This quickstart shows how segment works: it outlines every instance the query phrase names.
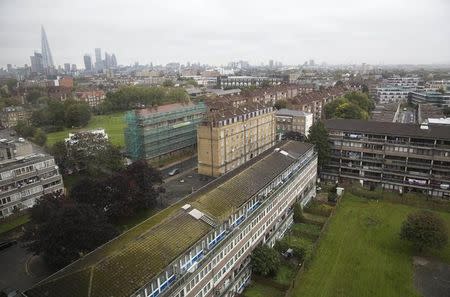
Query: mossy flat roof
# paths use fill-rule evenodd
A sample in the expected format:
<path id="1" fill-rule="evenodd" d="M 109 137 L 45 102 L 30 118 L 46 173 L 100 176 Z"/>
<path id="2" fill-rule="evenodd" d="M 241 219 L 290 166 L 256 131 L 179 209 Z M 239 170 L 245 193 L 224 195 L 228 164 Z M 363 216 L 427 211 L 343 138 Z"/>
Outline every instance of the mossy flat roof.
<path id="1" fill-rule="evenodd" d="M 26 292 L 26 295 L 31 297 L 46 296 L 85 297 L 116 297 L 129 296 L 142 287 L 163 270 L 170 263 L 207 234 L 213 228 L 201 220 L 197 220 L 184 211 L 180 210 L 169 219 L 149 230 L 140 234 L 122 247 L 113 252 L 109 250 L 107 245 L 88 255 L 45 280 Z"/>
<path id="2" fill-rule="evenodd" d="M 212 182 L 199 191 L 168 208 L 153 216 L 82 258 L 44 280 L 25 292 L 26 296 L 33 297 L 43 296 L 52 297 L 127 297 L 144 286 L 167 267 L 170 263 L 180 256 L 213 229 L 202 220 L 197 220 L 181 208 L 182 204 L 189 203 L 195 208 L 209 215 L 218 221 L 226 220 L 231 213 L 250 199 L 262 188 L 280 174 L 299 157 L 311 149 L 312 145 L 304 143 L 290 141 L 278 146 L 288 155 L 271 150 L 253 159 L 248 163 Z"/>

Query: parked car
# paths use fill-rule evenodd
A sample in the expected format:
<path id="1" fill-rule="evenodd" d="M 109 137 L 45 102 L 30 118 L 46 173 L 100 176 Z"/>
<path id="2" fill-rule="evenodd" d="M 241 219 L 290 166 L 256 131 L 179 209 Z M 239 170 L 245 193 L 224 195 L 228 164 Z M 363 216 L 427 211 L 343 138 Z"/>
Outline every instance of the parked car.
<path id="1" fill-rule="evenodd" d="M 168 174 L 169 176 L 173 176 L 180 173 L 180 172 L 179 168 L 175 168 L 171 170 Z"/>

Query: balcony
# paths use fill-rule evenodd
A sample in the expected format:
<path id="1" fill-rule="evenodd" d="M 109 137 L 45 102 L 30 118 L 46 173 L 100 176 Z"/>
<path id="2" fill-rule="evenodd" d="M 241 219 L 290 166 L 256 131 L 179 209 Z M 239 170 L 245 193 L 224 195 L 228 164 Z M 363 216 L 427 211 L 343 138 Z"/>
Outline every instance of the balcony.
<path id="1" fill-rule="evenodd" d="M 414 162 L 408 161 L 407 166 L 409 167 L 422 168 L 429 169 L 431 167 L 431 163 L 418 162 Z"/>
<path id="2" fill-rule="evenodd" d="M 167 289 L 162 296 L 170 296 L 183 284 L 189 280 L 191 276 L 196 274 L 201 269 L 217 255 L 218 251 L 231 241 L 227 240 L 232 238 L 243 229 L 247 225 L 245 225 L 240 228 L 235 227 L 225 230 L 219 235 L 221 240 L 217 240 L 211 245 L 210 245 L 206 251 L 202 252 L 201 257 L 197 261 L 197 269 L 192 272 L 187 271 L 179 274 L 173 284 L 169 287 Z M 251 212 L 244 215 L 240 223 L 241 224 L 251 224 L 252 219 L 259 215 L 264 207 L 265 206 L 273 201 L 271 198 L 276 197 L 298 176 L 304 173 L 303 169 L 309 165 L 314 161 L 317 154 L 315 153 L 303 162 L 295 173 L 285 182 L 281 183 L 268 194 Z"/>

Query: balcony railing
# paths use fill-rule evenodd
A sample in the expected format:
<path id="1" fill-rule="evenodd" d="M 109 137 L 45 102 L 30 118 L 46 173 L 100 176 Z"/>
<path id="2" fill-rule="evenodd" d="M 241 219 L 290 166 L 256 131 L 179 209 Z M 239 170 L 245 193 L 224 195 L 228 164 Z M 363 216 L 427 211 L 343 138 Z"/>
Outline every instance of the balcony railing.
<path id="1" fill-rule="evenodd" d="M 200 271 L 200 267 L 212 260 L 215 255 L 217 255 L 217 251 L 227 243 L 229 243 L 227 239 L 232 238 L 240 231 L 246 227 L 244 225 L 240 228 L 234 228 L 226 231 L 220 241 L 216 243 L 206 251 L 202 257 L 197 262 L 198 268 L 193 273 L 187 272 L 176 276 L 176 279 L 171 287 L 167 288 L 167 289 L 162 296 L 169 296 L 174 293 L 176 289 L 184 283 L 194 274 Z M 280 183 L 279 186 L 274 189 L 265 197 L 254 211 L 247 213 L 241 223 L 247 222 L 251 223 L 252 219 L 261 213 L 261 209 L 273 200 L 269 198 L 276 197 L 282 191 L 299 175 L 303 173 L 303 169 L 307 167 L 315 158 L 317 155 L 317 153 L 313 153 L 306 162 L 302 162 L 297 171 L 293 174 L 291 174 L 288 182 Z"/>

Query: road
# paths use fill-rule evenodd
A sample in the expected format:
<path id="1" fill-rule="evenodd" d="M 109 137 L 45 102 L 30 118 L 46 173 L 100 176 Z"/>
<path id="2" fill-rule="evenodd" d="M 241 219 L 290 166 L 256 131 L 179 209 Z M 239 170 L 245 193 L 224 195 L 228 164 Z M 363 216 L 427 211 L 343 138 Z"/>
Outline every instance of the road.
<path id="1" fill-rule="evenodd" d="M 164 205 L 167 206 L 177 202 L 186 196 L 197 190 L 213 180 L 213 178 L 204 176 L 197 173 L 197 169 L 193 168 L 171 177 L 165 179 L 163 186 L 166 190 L 166 193 L 163 194 L 163 198 L 162 200 Z"/>
<path id="2" fill-rule="evenodd" d="M 8 128 L 6 128 L 0 130 L 0 139 L 9 139 L 7 140 L 13 139 L 17 139 L 19 138 L 13 130 Z M 31 142 L 30 142 L 32 146 L 34 154 L 35 153 L 43 153 L 45 152 L 43 147 L 41 147 Z M 15 136 L 11 136 L 12 132 L 11 134 L 12 131 Z"/>
<path id="3" fill-rule="evenodd" d="M 27 289 L 50 274 L 50 272 L 47 268 L 41 257 L 32 255 L 22 246 L 20 242 L 16 245 L 8 248 L 0 252 L 0 261 L 1 265 L 0 274 L 0 290 L 6 288 L 10 288 L 23 290 Z"/>
<path id="4" fill-rule="evenodd" d="M 194 168 L 197 166 L 197 156 L 195 156 L 189 159 L 185 160 L 182 161 L 182 162 L 175 164 L 172 165 L 161 170 L 161 172 L 164 180 L 165 179 L 169 178 L 169 172 L 173 170 L 174 169 L 180 169 L 181 172 L 193 169 Z"/>
<path id="5" fill-rule="evenodd" d="M 408 110 L 404 111 L 400 111 L 400 116 L 399 118 L 401 123 L 415 123 L 416 121 L 415 116 L 415 112 L 412 110 Z"/>

